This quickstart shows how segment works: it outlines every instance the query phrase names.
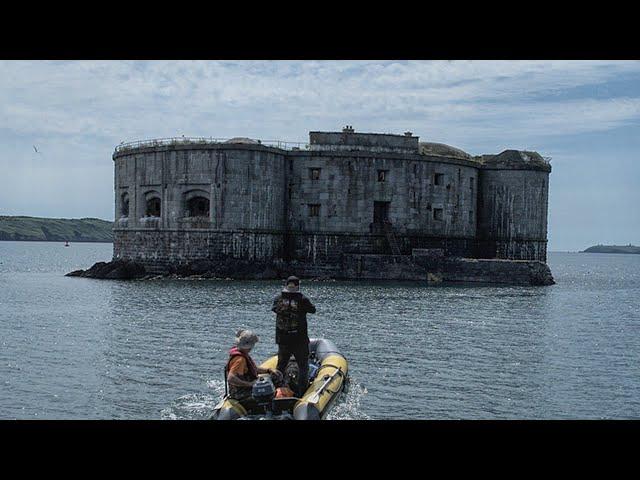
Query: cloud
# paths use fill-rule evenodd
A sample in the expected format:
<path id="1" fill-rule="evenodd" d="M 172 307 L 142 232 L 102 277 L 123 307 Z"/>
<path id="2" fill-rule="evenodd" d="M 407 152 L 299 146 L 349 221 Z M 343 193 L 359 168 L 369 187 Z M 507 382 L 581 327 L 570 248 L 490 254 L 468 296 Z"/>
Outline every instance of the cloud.
<path id="1" fill-rule="evenodd" d="M 0 208 L 5 213 L 112 217 L 113 207 L 111 153 L 121 141 L 186 135 L 221 137 L 247 136 L 264 139 L 307 141 L 309 130 L 337 130 L 349 123 L 358 131 L 401 133 L 409 129 L 424 140 L 448 143 L 475 154 L 498 152 L 505 148 L 529 148 L 554 157 L 553 187 L 560 191 L 575 184 L 575 164 L 583 164 L 590 150 L 576 151 L 576 140 L 567 143 L 564 137 L 604 132 L 639 123 L 640 113 L 640 61 L 318 61 L 3 61 L 0 65 L 0 173 Z M 561 221 L 555 228 L 553 210 L 568 204 L 560 197 L 559 203 L 550 206 L 550 227 L 555 232 L 570 228 Z M 576 192 L 572 212 L 588 201 L 587 192 Z M 629 202 L 629 190 L 614 190 L 620 202 Z M 625 175 L 632 179 L 636 170 L 627 165 Z M 632 152 L 621 152 L 618 156 L 627 158 Z M 34 154 L 34 143 L 43 154 Z M 599 162 L 602 154 L 590 155 Z"/>
<path id="2" fill-rule="evenodd" d="M 595 100 L 591 98 L 564 100 L 552 94 L 585 85 L 596 85 L 621 76 L 640 73 L 640 62 L 516 62 L 512 61 L 408 62 L 278 62 L 202 62 L 198 61 L 124 62 L 9 62 L 0 65 L 4 74 L 0 79 L 0 127 L 22 135 L 84 136 L 100 138 L 116 144 L 123 140 L 176 135 L 223 136 L 242 134 L 304 141 L 308 131 L 319 127 L 337 129 L 344 123 L 356 123 L 356 130 L 410 129 L 420 134 L 447 130 L 452 138 L 464 138 L 467 144 L 476 138 L 500 140 L 526 132 L 530 135 L 553 135 L 610 129 L 639 116 L 637 98 Z M 579 116 L 578 122 L 572 117 L 562 120 L 567 110 Z M 543 95 L 552 96 L 553 100 L 539 101 Z"/>

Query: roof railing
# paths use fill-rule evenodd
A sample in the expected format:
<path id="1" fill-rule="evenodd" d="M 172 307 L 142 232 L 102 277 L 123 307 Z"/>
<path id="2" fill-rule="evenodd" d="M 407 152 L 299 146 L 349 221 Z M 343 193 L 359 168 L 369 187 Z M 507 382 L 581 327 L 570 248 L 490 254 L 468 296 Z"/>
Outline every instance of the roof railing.
<path id="1" fill-rule="evenodd" d="M 225 143 L 234 138 L 195 137 L 174 137 L 140 140 L 127 143 L 123 142 L 115 147 L 115 153 L 119 153 L 125 151 L 139 148 L 182 145 L 200 145 L 204 144 L 217 145 Z M 255 140 L 258 144 L 285 150 L 309 150 L 309 144 L 304 142 L 288 142 L 277 140 Z"/>

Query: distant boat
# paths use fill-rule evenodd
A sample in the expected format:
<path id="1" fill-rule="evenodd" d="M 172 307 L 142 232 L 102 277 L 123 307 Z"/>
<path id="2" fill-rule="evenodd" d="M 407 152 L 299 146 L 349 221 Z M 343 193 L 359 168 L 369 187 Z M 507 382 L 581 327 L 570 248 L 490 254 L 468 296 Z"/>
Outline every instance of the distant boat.
<path id="1" fill-rule="evenodd" d="M 70 246 L 68 241 L 67 240 L 64 246 L 66 247 L 69 247 Z"/>

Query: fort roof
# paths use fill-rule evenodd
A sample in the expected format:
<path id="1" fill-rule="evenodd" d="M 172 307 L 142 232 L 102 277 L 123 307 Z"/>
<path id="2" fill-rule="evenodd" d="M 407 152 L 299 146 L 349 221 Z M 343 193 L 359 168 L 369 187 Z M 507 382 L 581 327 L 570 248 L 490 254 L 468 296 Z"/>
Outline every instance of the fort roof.
<path id="1" fill-rule="evenodd" d="M 224 141 L 224 143 L 245 144 L 259 144 L 262 142 L 246 137 L 235 137 L 228 140 Z"/>
<path id="2" fill-rule="evenodd" d="M 427 155 L 445 156 L 452 158 L 458 158 L 468 160 L 473 160 L 473 157 L 469 154 L 460 149 L 444 144 L 440 143 L 426 142 L 420 142 L 420 154 Z"/>
<path id="3" fill-rule="evenodd" d="M 551 171 L 551 166 L 548 160 L 542 157 L 539 153 L 531 151 L 524 151 L 510 149 L 502 152 L 496 155 L 483 155 L 478 157 L 485 168 L 533 169 Z"/>

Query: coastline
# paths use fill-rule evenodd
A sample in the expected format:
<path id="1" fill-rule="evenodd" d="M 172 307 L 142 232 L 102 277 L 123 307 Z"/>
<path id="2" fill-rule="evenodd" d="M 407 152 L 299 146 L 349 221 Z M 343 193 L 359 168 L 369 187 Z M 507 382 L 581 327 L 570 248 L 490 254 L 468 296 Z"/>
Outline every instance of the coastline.
<path id="1" fill-rule="evenodd" d="M 602 253 L 625 254 L 640 254 L 640 247 L 629 244 L 630 245 L 601 245 L 591 246 L 579 253 Z"/>

